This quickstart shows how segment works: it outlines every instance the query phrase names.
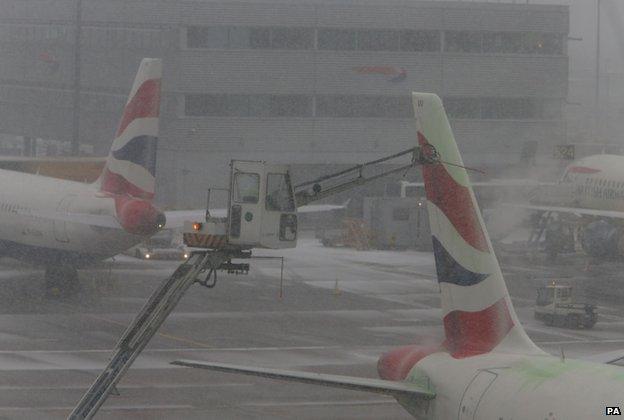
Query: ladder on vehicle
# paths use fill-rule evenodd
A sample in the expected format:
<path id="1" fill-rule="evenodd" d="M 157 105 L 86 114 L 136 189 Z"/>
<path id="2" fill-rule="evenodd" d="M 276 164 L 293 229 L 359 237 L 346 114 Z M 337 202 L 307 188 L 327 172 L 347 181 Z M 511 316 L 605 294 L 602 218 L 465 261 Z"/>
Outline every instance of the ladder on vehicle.
<path id="1" fill-rule="evenodd" d="M 223 260 L 217 255 L 208 251 L 199 251 L 192 254 L 189 259 L 179 266 L 173 274 L 161 284 L 151 296 L 138 315 L 126 330 L 115 348 L 114 355 L 103 372 L 99 375 L 71 413 L 68 419 L 73 420 L 91 419 L 110 394 L 115 391 L 116 385 L 151 339 L 191 285 L 206 273 L 207 278 L 211 276 L 220 265 Z"/>

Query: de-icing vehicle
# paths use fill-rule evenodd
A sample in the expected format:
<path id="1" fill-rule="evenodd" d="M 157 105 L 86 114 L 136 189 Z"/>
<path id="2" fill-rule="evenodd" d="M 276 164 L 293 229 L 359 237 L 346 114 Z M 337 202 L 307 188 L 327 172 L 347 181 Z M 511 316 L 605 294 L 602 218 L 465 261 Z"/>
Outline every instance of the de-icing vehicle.
<path id="1" fill-rule="evenodd" d="M 390 174 L 404 172 L 417 165 L 435 160 L 436 154 L 434 149 L 422 154 L 419 146 L 389 156 L 362 164 L 297 185 L 292 185 L 288 166 L 271 164 L 265 162 L 235 160 L 231 161 L 229 187 L 225 190 L 228 194 L 228 207 L 224 215 L 209 211 L 212 190 L 224 190 L 213 188 L 208 190 L 207 210 L 203 220 L 189 220 L 184 223 L 183 237 L 186 245 L 196 249 L 176 271 L 157 288 L 120 340 L 108 365 L 85 394 L 69 416 L 72 420 L 92 418 L 130 366 L 156 332 L 191 285 L 195 282 L 212 289 L 216 284 L 218 270 L 241 275 L 249 271 L 249 264 L 239 261 L 252 258 L 252 249 L 283 249 L 296 247 L 298 233 L 297 208 Z M 397 163 L 397 159 L 411 157 L 409 163 Z"/>

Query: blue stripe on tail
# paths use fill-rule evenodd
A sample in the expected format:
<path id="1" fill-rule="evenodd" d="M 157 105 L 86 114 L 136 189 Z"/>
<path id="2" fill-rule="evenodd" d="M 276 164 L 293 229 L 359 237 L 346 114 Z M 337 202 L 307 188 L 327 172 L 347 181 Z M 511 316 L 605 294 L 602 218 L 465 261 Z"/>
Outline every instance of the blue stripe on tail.
<path id="1" fill-rule="evenodd" d="M 465 268 L 452 257 L 435 236 L 432 236 L 433 248 L 435 259 L 436 269 L 439 282 L 443 282 L 455 284 L 461 286 L 471 286 L 479 283 L 487 278 L 489 274 L 475 273 Z"/>
<path id="2" fill-rule="evenodd" d="M 115 159 L 120 160 L 129 161 L 143 167 L 155 177 L 156 165 L 156 152 L 158 137 L 144 135 L 132 138 L 129 142 L 119 149 L 112 151 L 112 154 Z"/>

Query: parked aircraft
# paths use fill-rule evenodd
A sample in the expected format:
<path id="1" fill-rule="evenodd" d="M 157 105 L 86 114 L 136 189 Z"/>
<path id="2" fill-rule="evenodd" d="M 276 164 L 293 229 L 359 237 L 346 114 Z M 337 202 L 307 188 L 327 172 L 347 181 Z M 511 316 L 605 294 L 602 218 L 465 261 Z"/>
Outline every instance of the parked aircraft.
<path id="1" fill-rule="evenodd" d="M 141 242 L 163 228 L 181 228 L 185 220 L 196 219 L 204 215 L 206 209 L 187 211 L 161 211 L 154 206 L 156 155 L 159 127 L 162 63 L 160 59 L 145 58 L 141 62 L 126 104 L 109 154 L 97 180 L 91 184 L 18 171 L 0 169 L 0 254 L 45 267 L 46 288 L 57 293 L 69 293 L 76 290 L 78 285 L 77 269 L 113 256 Z M 342 208 L 346 205 L 308 205 L 298 208 L 299 213 L 326 211 Z M 224 209 L 211 210 L 214 216 L 226 213 Z"/>
<path id="2" fill-rule="evenodd" d="M 516 206 L 538 211 L 542 216 L 541 224 L 549 235 L 569 237 L 571 235 L 560 235 L 559 229 L 564 228 L 568 225 L 568 232 L 578 228 L 580 243 L 586 254 L 595 257 L 624 257 L 624 156 L 603 154 L 589 156 L 575 161 L 566 168 L 560 182 L 554 185 L 541 186 L 534 190 L 529 204 L 514 205 Z M 551 220 L 556 213 L 556 224 Z M 555 241 L 549 241 L 555 246 L 560 245 Z"/>
<path id="3" fill-rule="evenodd" d="M 416 345 L 402 347 L 382 355 L 377 364 L 380 379 L 361 378 L 263 368 L 256 368 L 199 361 L 175 361 L 177 365 L 379 393 L 393 396 L 413 416 L 420 419 L 589 419 L 604 415 L 606 406 L 618 406 L 624 391 L 624 369 L 616 366 L 552 356 L 539 349 L 525 333 L 514 310 L 470 183 L 440 99 L 434 94 L 414 93 L 413 98 L 418 130 L 418 142 L 428 153 L 430 163 L 423 165 L 423 171 L 436 267 L 440 289 L 445 341 L 438 346 Z"/>
<path id="4" fill-rule="evenodd" d="M 111 150 L 98 180 L 90 184 L 7 170 L 0 170 L 0 255 L 6 255 L 46 267 L 46 282 L 49 289 L 56 288 L 66 290 L 74 289 L 77 284 L 77 268 L 112 256 L 144 239 L 164 226 L 166 221 L 165 214 L 153 205 L 155 182 L 156 146 L 158 135 L 161 81 L 161 59 L 143 59 L 140 65 L 126 104 Z"/>

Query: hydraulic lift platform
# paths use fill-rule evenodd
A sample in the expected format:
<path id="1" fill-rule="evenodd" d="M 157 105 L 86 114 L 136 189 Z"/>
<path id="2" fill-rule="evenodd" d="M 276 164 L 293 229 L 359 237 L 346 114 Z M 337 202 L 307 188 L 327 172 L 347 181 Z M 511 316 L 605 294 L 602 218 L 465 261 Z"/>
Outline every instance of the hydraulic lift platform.
<path id="1" fill-rule="evenodd" d="M 111 393 L 115 393 L 117 384 L 152 338 L 189 288 L 196 282 L 210 289 L 216 285 L 218 271 L 239 274 L 247 274 L 250 264 L 237 262 L 232 260 L 252 258 L 251 250 L 255 248 L 272 249 L 292 248 L 296 246 L 297 232 L 297 207 L 399 171 L 406 171 L 418 165 L 439 162 L 437 151 L 429 145 L 423 148 L 418 147 L 360 165 L 292 187 L 288 167 L 283 165 L 273 165 L 263 162 L 231 161 L 228 216 L 224 218 L 211 217 L 208 209 L 204 221 L 186 221 L 183 233 L 185 244 L 202 250 L 192 252 L 189 258 L 177 268 L 175 272 L 158 287 L 121 337 L 108 364 L 78 403 L 69 416 L 69 420 L 91 419 Z M 411 162 L 369 174 L 367 170 L 411 154 Z M 210 208 L 210 189 L 207 209 Z"/>

